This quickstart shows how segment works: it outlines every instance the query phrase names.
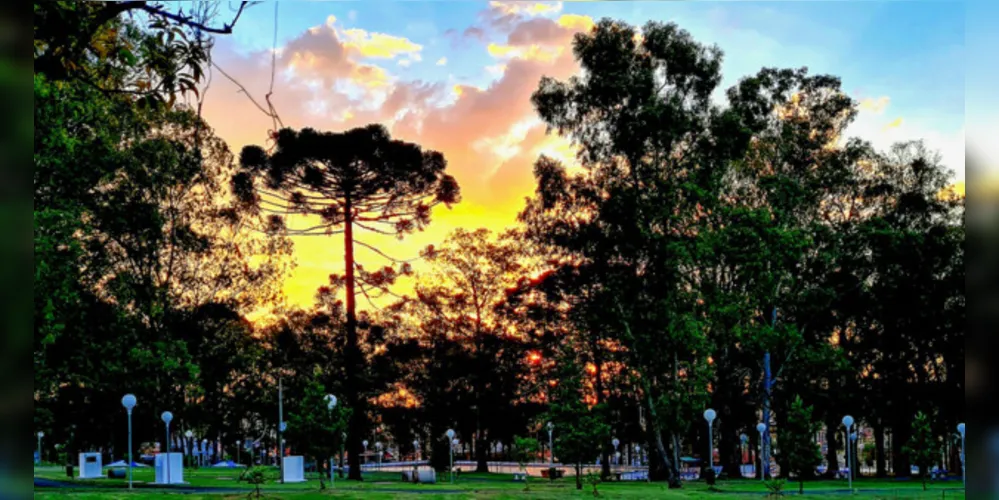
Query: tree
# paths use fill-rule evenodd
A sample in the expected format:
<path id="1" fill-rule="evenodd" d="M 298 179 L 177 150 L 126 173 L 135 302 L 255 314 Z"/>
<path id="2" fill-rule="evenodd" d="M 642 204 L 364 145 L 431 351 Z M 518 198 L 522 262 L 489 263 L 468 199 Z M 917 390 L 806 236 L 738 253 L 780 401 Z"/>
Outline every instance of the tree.
<path id="1" fill-rule="evenodd" d="M 317 465 L 328 459 L 332 460 L 339 446 L 349 411 L 340 403 L 331 411 L 328 406 L 327 391 L 314 377 L 307 385 L 301 398 L 296 400 L 294 405 L 288 415 L 287 439 L 292 442 L 303 456 L 312 457 Z M 324 480 L 326 476 L 319 464 L 321 490 L 325 488 Z"/>
<path id="2" fill-rule="evenodd" d="M 812 418 L 812 407 L 806 406 L 800 397 L 796 397 L 790 405 L 786 421 L 778 430 L 779 453 L 782 457 L 783 462 L 787 464 L 787 470 L 797 476 L 799 484 L 799 495 L 804 493 L 804 480 L 813 475 L 815 468 L 821 463 L 822 458 L 819 446 L 815 439 L 820 427 Z"/>
<path id="3" fill-rule="evenodd" d="M 346 315 L 345 368 L 346 404 L 352 409 L 347 446 L 350 463 L 350 479 L 360 480 L 359 455 L 361 451 L 361 436 L 366 422 L 366 409 L 358 375 L 365 366 L 358 343 L 357 329 L 356 290 L 370 299 L 369 291 L 385 290 L 400 272 L 407 273 L 410 267 L 404 264 L 399 271 L 389 267 L 376 272 L 366 272 L 354 258 L 354 245 L 358 244 L 386 257 L 380 250 L 355 238 L 355 230 L 401 236 L 425 227 L 430 221 L 432 208 L 439 203 L 448 206 L 459 201 L 459 188 L 454 178 L 445 173 L 446 163 L 440 152 L 422 150 L 418 145 L 391 139 L 384 126 L 373 125 L 340 133 L 323 133 L 307 128 L 297 132 L 287 128 L 277 132 L 273 154 L 258 146 L 245 146 L 240 157 L 241 171 L 233 177 L 233 186 L 244 207 L 270 213 L 272 228 L 285 228 L 284 215 L 319 216 L 319 223 L 307 228 L 288 231 L 294 235 L 322 235 L 343 234 L 345 270 L 343 278 L 334 278 L 334 284 L 345 287 Z"/>
<path id="4" fill-rule="evenodd" d="M 629 26 L 604 18 L 589 34 L 576 34 L 573 51 L 586 72 L 563 83 L 545 77 L 531 99 L 544 123 L 581 147 L 579 158 L 587 171 L 570 177 L 562 166 L 544 156 L 535 164 L 538 192 L 521 217 L 530 224 L 529 234 L 584 265 L 595 266 L 615 339 L 626 349 L 628 364 L 636 375 L 649 423 L 648 440 L 657 450 L 653 471 L 676 488 L 680 486 L 677 464 L 670 457 L 661 434 L 667 430 L 661 411 L 682 382 L 677 367 L 680 360 L 705 367 L 708 351 L 703 344 L 702 318 L 692 313 L 697 297 L 691 290 L 695 275 L 691 262 L 705 211 L 716 202 L 727 165 L 744 150 L 749 138 L 735 115 L 716 109 L 709 97 L 720 80 L 721 51 L 715 47 L 706 48 L 674 24 L 647 23 L 640 36 Z"/>
<path id="5" fill-rule="evenodd" d="M 518 436 L 514 438 L 514 451 L 517 461 L 524 476 L 525 487 L 523 491 L 529 491 L 529 473 L 526 465 L 537 457 L 538 447 L 538 441 L 532 437 L 524 437 Z"/>
<path id="6" fill-rule="evenodd" d="M 547 420 L 554 425 L 554 445 L 553 456 L 556 449 L 561 462 L 574 464 L 576 489 L 582 489 L 583 485 L 582 467 L 599 455 L 601 450 L 611 439 L 611 429 L 606 420 L 601 407 L 591 407 L 584 400 L 584 396 L 581 378 L 582 370 L 580 366 L 574 363 L 572 358 L 563 358 L 559 363 L 561 376 L 553 390 Z"/>
<path id="7" fill-rule="evenodd" d="M 279 239 L 259 235 L 254 216 L 229 211 L 224 173 L 234 165 L 226 147 L 192 111 L 181 108 L 139 108 L 123 96 L 107 95 L 77 82 L 53 82 L 35 75 L 35 186 L 36 260 L 35 315 L 36 409 L 57 408 L 52 438 L 75 439 L 74 445 L 101 446 L 124 439 L 109 430 L 122 422 L 98 421 L 84 411 L 90 404 L 113 405 L 122 393 L 132 391 L 145 403 L 137 415 L 181 407 L 199 372 L 191 350 L 202 341 L 193 332 L 220 339 L 214 328 L 227 329 L 239 320 L 208 305 L 242 312 L 274 299 L 279 289 L 284 259 L 290 248 Z M 186 336 L 171 328 L 212 309 L 222 315 L 199 325 Z"/>
<path id="8" fill-rule="evenodd" d="M 34 3 L 33 22 L 34 71 L 36 75 L 43 74 L 50 80 L 82 83 L 109 95 L 125 95 L 139 99 L 140 103 L 154 105 L 168 103 L 171 107 L 178 97 L 190 92 L 196 94 L 207 64 L 212 43 L 208 35 L 230 34 L 245 8 L 254 2 L 242 1 L 229 22 L 217 28 L 207 24 L 218 14 L 214 2 L 204 1 L 181 6 L 176 12 L 170 11 L 165 3 L 141 1 L 114 1 L 97 3 L 59 1 Z M 140 27 L 133 14 L 141 12 L 148 22 L 146 28 Z"/>
<path id="9" fill-rule="evenodd" d="M 919 467 L 923 490 L 927 489 L 926 480 L 929 475 L 930 469 L 933 464 L 940 457 L 940 444 L 930 425 L 929 418 L 924 412 L 920 411 L 916 415 L 912 423 L 911 434 L 904 447 L 904 451 L 914 465 Z"/>
<path id="10" fill-rule="evenodd" d="M 474 450 L 477 464 L 476 472 L 488 472 L 487 451 L 494 427 L 492 423 L 502 423 L 505 408 L 512 402 L 511 386 L 498 377 L 502 374 L 503 344 L 508 344 L 507 324 L 497 310 L 505 298 L 505 294 L 528 269 L 517 243 L 510 235 L 495 237 L 489 230 L 481 228 L 471 232 L 460 228 L 451 233 L 441 247 L 430 247 L 423 253 L 432 270 L 420 277 L 416 287 L 417 304 L 430 309 L 452 327 L 451 335 L 463 338 L 471 359 L 470 389 L 475 400 L 471 402 L 475 416 Z"/>

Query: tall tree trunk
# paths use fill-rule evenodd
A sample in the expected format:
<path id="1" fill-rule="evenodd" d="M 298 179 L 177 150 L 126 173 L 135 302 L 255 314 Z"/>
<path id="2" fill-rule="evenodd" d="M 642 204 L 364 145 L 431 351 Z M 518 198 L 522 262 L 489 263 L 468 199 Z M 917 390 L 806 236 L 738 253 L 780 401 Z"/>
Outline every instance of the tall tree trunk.
<path id="1" fill-rule="evenodd" d="M 349 472 L 348 479 L 361 481 L 360 456 L 362 452 L 362 435 L 364 431 L 366 418 L 364 402 L 358 384 L 360 380 L 359 373 L 363 368 L 360 349 L 358 344 L 356 310 L 353 240 L 353 219 L 351 198 L 347 197 L 344 205 L 345 221 L 344 241 L 345 247 L 346 325 L 346 336 L 344 350 L 345 365 L 344 388 L 348 406 L 351 410 L 348 425 L 347 447 Z"/>
<path id="2" fill-rule="evenodd" d="M 577 463 L 576 465 L 575 463 L 576 479 L 576 489 L 578 490 L 582 490 L 582 475 L 581 477 L 582 468 L 581 464 Z"/>
<path id="3" fill-rule="evenodd" d="M 479 425 L 476 435 L 475 451 L 477 464 L 476 468 L 476 472 L 488 473 L 487 440 L 481 427 Z"/>
<path id="4" fill-rule="evenodd" d="M 875 446 L 876 476 L 879 478 L 887 477 L 887 470 L 885 460 L 885 431 L 884 426 L 881 420 L 877 419 L 874 428 Z"/>
<path id="5" fill-rule="evenodd" d="M 827 419 L 826 424 L 826 431 L 827 453 L 826 455 L 827 465 L 826 477 L 834 477 L 839 471 L 839 466 L 838 462 L 836 441 L 837 433 L 837 422 L 833 419 Z"/>
<path id="6" fill-rule="evenodd" d="M 603 372 L 602 367 L 602 357 L 598 344 L 595 339 L 591 343 L 591 351 L 595 368 L 595 381 L 594 383 L 596 404 L 599 405 L 604 402 L 603 385 L 602 376 Z M 611 443 L 605 442 L 600 445 L 601 455 L 600 454 L 601 463 L 601 479 L 606 480 L 610 475 L 610 465 L 609 460 Z M 604 414 L 605 419 L 607 414 Z"/>
<path id="7" fill-rule="evenodd" d="M 661 464 L 666 472 L 666 480 L 671 488 L 681 488 L 682 486 L 676 466 L 667 454 L 662 437 L 662 432 L 659 427 L 659 421 L 651 393 L 651 389 L 647 380 L 643 379 L 643 382 L 649 414 L 649 421 L 648 426 L 652 438 L 651 442 L 655 445 L 659 460 Z"/>
<path id="8" fill-rule="evenodd" d="M 908 456 L 903 450 L 904 445 L 909 439 L 911 432 L 908 425 L 902 422 L 902 425 L 893 425 L 892 442 L 893 470 L 896 478 L 911 478 L 911 464 Z"/>

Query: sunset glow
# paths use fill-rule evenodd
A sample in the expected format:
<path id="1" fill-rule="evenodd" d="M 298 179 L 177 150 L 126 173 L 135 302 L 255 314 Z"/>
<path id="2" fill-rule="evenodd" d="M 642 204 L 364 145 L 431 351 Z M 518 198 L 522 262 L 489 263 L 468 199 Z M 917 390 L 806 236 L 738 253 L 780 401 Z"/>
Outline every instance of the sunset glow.
<path id="1" fill-rule="evenodd" d="M 575 148 L 568 139 L 546 133 L 529 100 L 542 76 L 565 79 L 579 71 L 570 46 L 573 34 L 589 30 L 600 17 L 608 16 L 639 25 L 650 19 L 673 19 L 706 43 L 717 43 L 725 53 L 722 90 L 763 66 L 796 67 L 818 61 L 861 59 L 860 65 L 816 64 L 816 70 L 844 76 L 844 87 L 859 104 L 859 115 L 848 131 L 881 147 L 907 138 L 924 138 L 957 174 L 957 192 L 964 192 L 964 130 L 957 106 L 938 91 L 920 91 L 920 81 L 909 76 L 923 64 L 907 63 L 886 75 L 882 65 L 866 62 L 871 46 L 831 45 L 825 41 L 840 34 L 865 29 L 880 33 L 906 29 L 900 20 L 863 28 L 849 6 L 834 15 L 813 13 L 800 4 L 767 22 L 770 7 L 735 4 L 661 3 L 537 2 L 347 4 L 306 2 L 280 5 L 275 81 L 272 100 L 285 126 L 337 130 L 383 122 L 395 137 L 444 152 L 449 170 L 461 186 L 463 201 L 450 209 L 436 208 L 429 229 L 402 239 L 360 231 L 359 238 L 399 258 L 414 258 L 422 247 L 439 242 L 456 227 L 486 227 L 496 231 L 513 225 L 526 197 L 534 193 L 533 162 L 542 153 L 576 169 Z M 212 60 L 241 83 L 259 103 L 270 89 L 271 38 L 259 36 L 276 25 L 272 9 L 257 7 L 247 10 L 233 36 L 218 38 Z M 236 153 L 246 144 L 264 144 L 274 121 L 259 111 L 233 83 L 217 74 L 204 109 L 205 118 Z M 296 237 L 294 255 L 298 264 L 283 286 L 289 306 L 312 307 L 317 287 L 327 284 L 329 274 L 343 271 L 343 243 L 340 237 Z M 356 248 L 358 260 L 368 268 L 384 265 L 382 258 L 365 248 Z M 892 94 L 907 87 L 922 99 L 921 109 L 906 95 Z M 948 61 L 945 48 L 931 54 L 928 48 L 921 52 L 942 62 Z M 403 279 L 395 291 L 403 295 L 412 289 L 412 282 Z M 759 21 L 751 28 L 731 20 L 748 17 Z M 936 74 L 961 74 L 937 69 Z M 936 109 L 927 116 L 922 109 Z M 370 307 L 363 299 L 358 307 Z"/>

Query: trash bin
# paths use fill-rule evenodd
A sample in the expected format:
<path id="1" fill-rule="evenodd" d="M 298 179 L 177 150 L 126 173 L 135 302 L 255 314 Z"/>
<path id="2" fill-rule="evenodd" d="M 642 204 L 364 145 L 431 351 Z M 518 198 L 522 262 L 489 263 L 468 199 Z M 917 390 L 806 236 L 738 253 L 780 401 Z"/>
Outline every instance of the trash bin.
<path id="1" fill-rule="evenodd" d="M 73 478 L 73 475 L 74 469 L 73 465 L 66 465 L 66 473 L 67 477 L 72 478 Z"/>

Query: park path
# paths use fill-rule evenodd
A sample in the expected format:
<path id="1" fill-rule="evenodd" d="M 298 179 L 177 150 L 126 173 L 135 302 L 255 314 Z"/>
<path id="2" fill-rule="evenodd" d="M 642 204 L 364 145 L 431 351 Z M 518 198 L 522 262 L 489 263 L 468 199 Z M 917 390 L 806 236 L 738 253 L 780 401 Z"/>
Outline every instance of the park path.
<path id="1" fill-rule="evenodd" d="M 134 488 L 146 491 L 164 493 L 211 494 L 215 493 L 222 494 L 237 494 L 251 492 L 251 489 L 245 488 L 202 486 L 182 486 L 140 485 L 136 484 Z M 78 489 L 125 489 L 123 488 L 109 488 L 104 485 L 80 483 L 65 481 L 60 481 L 34 477 L 34 489 L 63 489 L 67 488 Z M 396 488 L 368 488 L 360 491 L 367 491 L 385 493 L 412 494 L 461 494 L 470 492 L 463 490 L 449 489 L 420 490 Z M 304 493 L 310 490 L 286 488 L 266 488 L 265 492 L 296 493 Z"/>

